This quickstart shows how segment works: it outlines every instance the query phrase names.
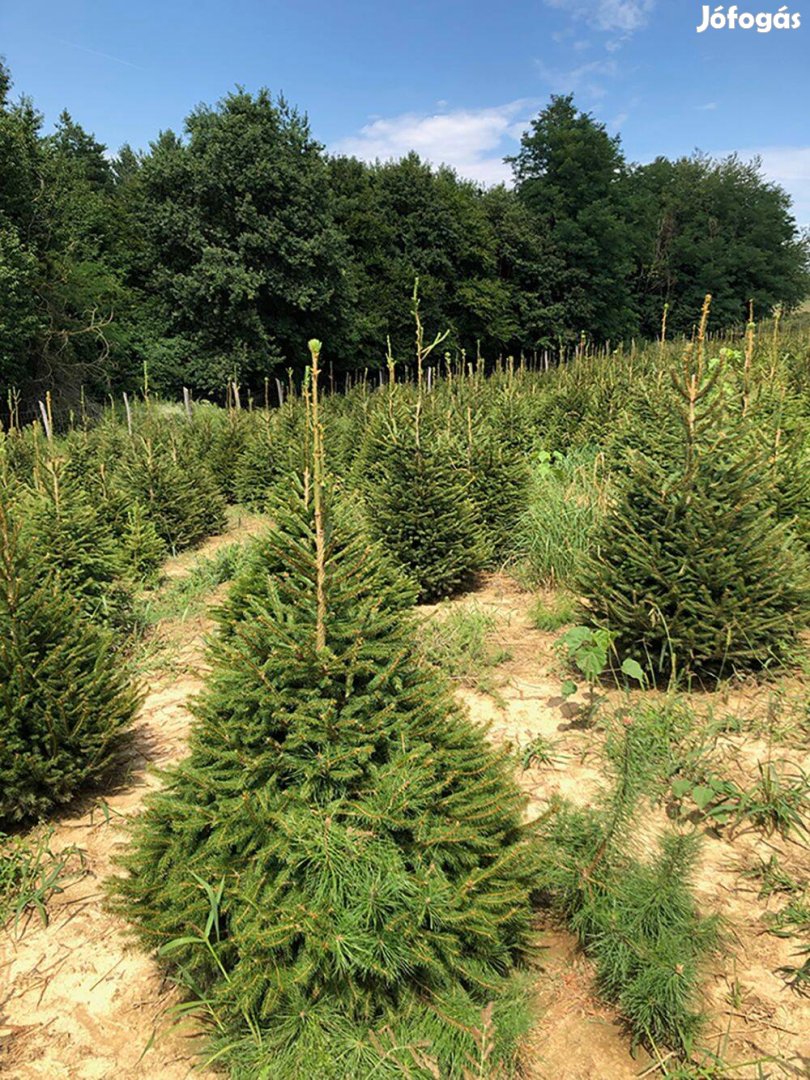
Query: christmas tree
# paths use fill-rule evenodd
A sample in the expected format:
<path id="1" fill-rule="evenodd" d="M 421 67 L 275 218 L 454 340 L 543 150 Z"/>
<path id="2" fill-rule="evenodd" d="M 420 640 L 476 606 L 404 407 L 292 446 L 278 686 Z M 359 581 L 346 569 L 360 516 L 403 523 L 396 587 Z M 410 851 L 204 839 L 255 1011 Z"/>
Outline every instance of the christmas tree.
<path id="1" fill-rule="evenodd" d="M 154 582 L 158 575 L 157 570 L 168 555 L 167 545 L 158 533 L 154 524 L 140 503 L 135 502 L 129 508 L 118 540 L 126 571 L 133 580 L 143 583 Z"/>
<path id="2" fill-rule="evenodd" d="M 258 511 L 267 510 L 276 498 L 277 488 L 282 488 L 291 473 L 300 472 L 304 465 L 303 456 L 306 443 L 305 422 L 305 411 L 299 399 L 290 398 L 274 413 L 253 414 L 255 421 L 245 438 L 234 468 L 234 487 L 236 501 Z"/>
<path id="3" fill-rule="evenodd" d="M 223 529 L 225 524 L 224 502 L 203 460 L 183 450 L 174 440 L 162 441 L 151 436 L 134 438 L 117 472 L 117 483 L 131 501 L 140 503 L 149 515 L 161 539 L 175 552 L 188 547 Z"/>
<path id="4" fill-rule="evenodd" d="M 35 551 L 40 572 L 55 579 L 55 587 L 72 596 L 91 618 L 121 628 L 130 626 L 133 616 L 131 587 L 123 580 L 126 569 L 122 554 L 107 522 L 89 493 L 67 473 L 63 459 L 49 458 L 37 469 L 35 486 L 29 491 L 20 515 L 24 525 L 23 530 Z"/>
<path id="5" fill-rule="evenodd" d="M 111 635 L 92 624 L 66 591 L 58 576 L 42 575 L 38 556 L 23 540 L 10 512 L 4 491 L 0 490 L 0 822 L 37 818 L 66 803 L 89 784 L 101 778 L 113 762 L 123 736 L 135 713 L 138 698 L 129 684 Z"/>
<path id="6" fill-rule="evenodd" d="M 618 497 L 597 541 L 597 554 L 589 563 L 582 584 L 590 620 L 613 631 L 618 655 L 638 657 L 656 680 L 696 677 L 707 682 L 787 658 L 810 614 L 810 575 L 807 559 L 786 521 L 776 520 L 777 478 L 769 458 L 752 436 L 749 416 L 734 408 L 734 396 L 723 383 L 725 368 L 722 362 L 705 363 L 703 348 L 708 304 L 695 351 L 687 349 L 682 372 L 672 377 L 680 403 L 677 415 L 680 433 L 675 454 L 661 452 L 655 428 L 646 430 L 649 452 L 630 451 Z"/>
<path id="7" fill-rule="evenodd" d="M 530 475 L 525 454 L 501 443 L 495 431 L 483 424 L 475 433 L 470 432 L 466 464 L 470 477 L 470 496 L 482 529 L 487 566 L 498 566 L 514 551 L 516 529 L 527 501 Z"/>
<path id="8" fill-rule="evenodd" d="M 132 920 L 146 945 L 159 948 L 189 991 L 208 1002 L 220 1051 L 237 1076 L 339 1080 L 409 1075 L 460 1078 L 481 1053 L 475 1030 L 483 1031 L 491 1068 L 510 1065 L 525 1017 L 525 990 L 513 971 L 531 943 L 530 893 L 536 860 L 532 833 L 522 825 L 523 798 L 509 773 L 507 755 L 495 751 L 454 703 L 446 685 L 422 664 L 396 589 L 386 588 L 377 550 L 360 533 L 339 533 L 324 478 L 315 394 L 313 474 L 278 511 L 263 548 L 277 570 L 248 601 L 250 612 L 213 641 L 209 685 L 197 703 L 190 757 L 170 773 L 136 825 L 124 877 L 115 883 L 116 907 Z"/>
<path id="9" fill-rule="evenodd" d="M 486 563 L 487 549 L 478 515 L 470 494 L 471 480 L 454 440 L 440 432 L 422 430 L 420 402 L 411 416 L 380 415 L 370 429 L 360 460 L 365 475 L 362 481 L 371 533 L 419 585 L 419 599 L 423 602 L 432 602 L 446 598 L 470 586 L 476 574 Z"/>
<path id="10" fill-rule="evenodd" d="M 245 620 L 250 620 L 255 610 L 261 611 L 271 601 L 276 585 L 276 579 L 291 574 L 289 559 L 279 549 L 276 528 L 249 541 L 227 595 L 215 612 L 220 636 L 234 634 Z M 416 586 L 374 542 L 367 540 L 362 544 L 363 527 L 362 519 L 356 508 L 343 499 L 332 501 L 329 516 L 325 524 L 330 546 L 336 552 L 342 552 L 348 543 L 358 552 L 367 575 L 366 586 L 370 594 L 376 592 L 385 597 L 388 608 L 404 611 L 413 606 L 417 596 Z M 290 502 L 290 483 L 288 479 L 285 498 L 278 491 L 274 501 L 268 505 L 273 520 L 284 514 L 289 529 L 295 534 L 297 543 L 307 545 L 310 526 L 308 519 L 289 514 Z M 301 490 L 293 493 L 293 508 L 302 500 L 308 502 L 308 495 Z M 365 549 L 370 549 L 374 555 L 368 557 Z"/>

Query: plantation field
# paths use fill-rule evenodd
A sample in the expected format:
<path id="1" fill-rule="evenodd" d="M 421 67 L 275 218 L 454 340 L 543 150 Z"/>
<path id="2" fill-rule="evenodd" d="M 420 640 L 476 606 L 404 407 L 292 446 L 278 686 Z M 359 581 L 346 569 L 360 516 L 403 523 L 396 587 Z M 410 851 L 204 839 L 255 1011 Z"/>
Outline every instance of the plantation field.
<path id="1" fill-rule="evenodd" d="M 137 811 L 154 780 L 147 767 L 164 767 L 184 755 L 190 718 L 185 701 L 200 690 L 204 673 L 203 638 L 212 626 L 204 610 L 224 592 L 222 586 L 198 594 L 194 611 L 180 610 L 161 618 L 142 653 L 148 689 L 136 726 L 136 741 L 124 771 L 102 800 L 60 820 L 49 837 L 50 851 L 68 853 L 59 893 L 49 898 L 47 927 L 32 910 L 3 938 L 0 965 L 7 985 L 2 1024 L 3 1070 L 10 1077 L 142 1077 L 186 1077 L 195 1061 L 195 1022 L 171 1014 L 178 997 L 151 959 L 131 949 L 125 923 L 101 909 L 100 883 L 113 869 L 113 854 L 122 843 L 121 820 Z M 483 575 L 472 593 L 446 604 L 424 607 L 424 637 L 433 649 L 443 646 L 458 657 L 458 634 L 436 632 L 454 618 L 469 633 L 455 692 L 477 722 L 488 725 L 491 740 L 514 747 L 519 780 L 529 798 L 529 815 L 536 816 L 556 794 L 587 806 L 608 782 L 603 748 L 612 704 L 627 703 L 625 695 L 611 690 L 601 708 L 605 721 L 583 722 L 587 694 L 562 702 L 560 660 L 553 646 L 559 632 L 537 629 L 531 613 L 538 597 L 506 574 Z M 696 887 L 702 906 L 726 917 L 733 934 L 729 952 L 715 960 L 706 974 L 711 1014 L 704 1041 L 728 1063 L 768 1059 L 765 1075 L 800 1075 L 808 1049 L 810 998 L 789 993 L 779 970 L 795 962 L 796 940 L 766 933 L 767 917 L 784 906 L 784 892 L 760 897 L 761 879 L 751 873 L 776 858 L 785 873 L 798 882 L 810 880 L 810 853 L 805 845 L 744 827 L 731 837 L 707 828 Z M 527 1077 L 636 1077 L 654 1062 L 642 1047 L 633 1054 L 619 1014 L 594 991 L 594 966 L 578 948 L 576 939 L 553 919 L 540 920 L 539 934 L 544 950 L 536 976 L 536 1022 L 521 1061 Z M 744 682 L 719 695 L 684 695 L 698 716 L 721 715 L 735 722 L 707 739 L 706 754 L 721 775 L 750 784 L 759 761 L 786 759 L 810 771 L 806 706 L 810 680 L 790 677 L 771 687 Z M 206 542 L 198 551 L 170 559 L 164 566 L 164 593 L 227 543 L 241 542 L 265 525 L 264 519 L 234 510 L 225 533 Z M 641 828 L 653 832 L 665 823 L 664 810 L 646 812 Z M 551 610 L 560 592 L 545 588 L 541 598 Z M 757 1076 L 754 1066 L 729 1075 Z M 542 754 L 525 762 L 534 745 Z"/>
<path id="2" fill-rule="evenodd" d="M 324 395 L 316 341 L 302 385 L 289 380 L 278 408 L 261 407 L 232 389 L 227 409 L 189 399 L 181 406 L 143 396 L 59 423 L 43 404 L 43 422 L 0 434 L 0 1071 L 13 1077 L 216 1076 L 346 1080 L 668 1076 L 688 1080 L 805 1075 L 810 1055 L 810 337 L 802 317 L 714 339 L 708 335 L 709 298 L 692 339 L 581 353 L 557 370 L 435 359 L 416 311 L 416 363 Z"/>

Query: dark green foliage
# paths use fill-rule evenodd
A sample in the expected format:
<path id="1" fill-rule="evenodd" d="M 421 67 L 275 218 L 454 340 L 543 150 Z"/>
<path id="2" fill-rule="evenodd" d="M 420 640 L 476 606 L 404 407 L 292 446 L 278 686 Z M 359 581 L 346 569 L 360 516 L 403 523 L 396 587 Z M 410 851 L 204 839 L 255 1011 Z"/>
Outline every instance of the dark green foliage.
<path id="1" fill-rule="evenodd" d="M 276 578 L 288 576 L 290 571 L 286 560 L 280 557 L 278 541 L 275 528 L 250 540 L 241 555 L 227 595 L 217 610 L 220 635 L 226 636 L 235 632 L 241 624 L 249 620 L 256 604 L 264 608 L 270 603 L 276 587 Z M 367 560 L 366 571 L 367 575 L 366 586 L 370 594 L 377 590 L 389 609 L 406 612 L 416 602 L 417 590 L 413 582 L 404 575 L 385 551 L 375 550 L 373 559 Z M 347 502 L 339 502 L 333 506 L 331 516 L 335 523 L 330 540 L 336 553 L 342 553 L 348 544 L 356 547 L 358 535 L 362 530 L 357 511 L 352 509 Z M 290 518 L 289 528 L 298 528 L 299 542 L 306 542 L 306 522 L 297 524 Z M 278 499 L 275 505 L 276 511 L 289 503 L 289 476 L 287 499 Z"/>
<path id="2" fill-rule="evenodd" d="M 297 399 L 290 399 L 280 408 L 271 413 L 254 414 L 252 426 L 246 435 L 234 468 L 234 494 L 237 502 L 259 511 L 268 509 L 279 495 L 283 496 L 288 485 L 290 473 L 302 472 L 306 464 L 304 459 L 305 435 L 305 413 L 303 402 Z"/>
<path id="3" fill-rule="evenodd" d="M 571 96 L 554 96 L 523 136 L 519 153 L 513 160 L 518 196 L 549 232 L 564 268 L 550 298 L 564 313 L 561 320 L 571 338 L 584 331 L 600 339 L 618 340 L 632 333 L 636 324 L 635 306 L 628 279 L 632 266 L 632 238 L 625 189 L 626 167 L 618 136 L 609 136 L 604 127 L 591 116 L 578 111 Z"/>
<path id="4" fill-rule="evenodd" d="M 44 576 L 38 566 L 39 556 L 21 539 L 18 529 L 10 517 L 2 498 L 0 502 L 0 821 L 16 821 L 38 817 L 59 808 L 106 773 L 136 712 L 137 700 L 111 636 L 93 625 L 61 585 L 58 576 Z"/>
<path id="5" fill-rule="evenodd" d="M 304 115 L 263 89 L 254 95 L 239 89 L 227 95 L 216 107 L 199 105 L 186 120 L 186 141 L 164 130 L 142 162 L 135 181 L 143 240 L 138 276 L 152 301 L 151 318 L 144 327 L 147 340 L 167 339 L 178 344 L 152 366 L 160 388 L 178 395 L 184 382 L 206 393 L 220 392 L 229 377 L 258 389 L 276 365 L 301 361 L 300 347 L 317 327 L 341 335 L 345 288 L 341 265 L 343 239 L 335 224 L 326 161 Z"/>
<path id="6" fill-rule="evenodd" d="M 111 172 L 102 147 L 64 112 L 53 135 L 42 136 L 42 117 L 26 97 L 13 104 L 8 95 L 9 74 L 0 61 L 0 81 L 5 87 L 0 99 L 0 387 L 3 399 L 8 389 L 16 386 L 22 393 L 23 421 L 32 420 L 36 399 L 52 389 L 57 402 L 77 401 L 82 382 L 103 394 L 107 378 L 116 376 L 125 351 L 121 315 L 130 305 L 121 270 L 113 252 L 126 211 L 110 185 Z"/>
<path id="7" fill-rule="evenodd" d="M 474 1035 L 488 1002 L 495 1001 L 492 1068 L 513 1063 L 516 1039 L 525 1021 L 522 992 L 510 975 L 531 938 L 530 893 L 537 861 L 530 836 L 521 824 L 523 799 L 509 774 L 506 755 L 494 751 L 453 702 L 445 683 L 420 661 L 396 588 L 386 587 L 377 551 L 361 534 L 328 529 L 321 560 L 313 507 L 297 492 L 262 542 L 260 582 L 237 603 L 250 617 L 225 623 L 212 648 L 212 673 L 198 702 L 189 758 L 169 773 L 135 827 L 124 878 L 115 883 L 116 904 L 195 998 L 204 998 L 217 1025 L 216 1044 L 236 1076 L 354 1080 L 368 1076 L 429 1075 L 418 1064 L 420 1054 L 445 1078 L 461 1078 L 476 1056 Z"/>
<path id="8" fill-rule="evenodd" d="M 35 554 L 39 572 L 53 578 L 58 590 L 73 597 L 90 618 L 122 628 L 130 623 L 132 616 L 132 590 L 124 579 L 125 563 L 110 529 L 98 511 L 90 495 L 68 476 L 61 461 L 52 458 L 38 472 L 37 487 L 30 492 L 21 513 L 24 534 Z"/>
<path id="9" fill-rule="evenodd" d="M 128 573 L 134 580 L 144 582 L 154 581 L 161 564 L 168 555 L 168 547 L 140 503 L 135 502 L 128 511 L 119 540 L 121 555 Z"/>
<path id="10" fill-rule="evenodd" d="M 795 418 L 785 431 L 783 417 L 779 416 L 776 424 L 768 423 L 761 434 L 766 436 L 767 442 L 763 449 L 769 458 L 774 488 L 774 512 L 776 519 L 787 524 L 805 549 L 810 553 L 810 418 Z"/>
<path id="11" fill-rule="evenodd" d="M 412 332 L 406 303 L 419 276 L 425 319 L 448 330 L 447 346 L 454 355 L 556 360 L 584 337 L 602 343 L 657 335 L 665 303 L 671 332 L 689 333 L 705 291 L 715 292 L 718 327 L 740 326 L 752 298 L 758 317 L 779 304 L 792 311 L 808 293 L 808 246 L 797 227 L 786 192 L 765 178 L 758 163 L 693 157 L 638 166 L 626 163 L 619 139 L 567 97 L 554 96 L 526 130 L 515 162 L 515 189 L 482 186 L 410 153 L 400 160 L 373 164 L 324 154 L 303 115 L 267 90 L 230 92 L 216 106 L 200 105 L 187 117 L 182 135 L 163 129 L 143 153 L 124 145 L 115 159 L 65 111 L 47 136 L 31 99 L 11 100 L 9 71 L 2 66 L 0 104 L 0 401 L 11 386 L 21 390 L 20 419 L 29 423 L 48 389 L 63 416 L 87 394 L 96 401 L 141 387 L 146 364 L 152 389 L 179 399 L 183 389 L 222 399 L 229 380 L 240 382 L 243 401 L 263 405 L 278 371 L 304 366 L 303 344 L 316 327 L 328 333 L 337 386 L 348 372 L 384 369 L 387 337 L 398 362 L 411 355 Z M 214 435 L 224 494 L 234 497 L 226 448 L 239 449 L 238 425 Z"/>
<path id="12" fill-rule="evenodd" d="M 486 551 L 486 566 L 497 566 L 515 551 L 515 533 L 528 496 L 530 473 L 525 456 L 500 442 L 495 431 L 485 428 L 474 436 L 472 445 L 468 448 L 466 464 L 470 475 L 469 495 L 475 509 Z"/>
<path id="13" fill-rule="evenodd" d="M 789 522 L 775 520 L 776 484 L 771 462 L 751 435 L 750 421 L 735 409 L 733 383 L 726 383 L 723 363 L 705 371 L 700 354 L 694 367 L 689 359 L 684 377 L 675 381 L 680 399 L 675 427 L 677 451 L 671 454 L 673 424 L 664 435 L 669 449 L 662 454 L 658 428 L 646 430 L 647 452 L 631 451 L 615 502 L 597 538 L 597 553 L 583 572 L 582 589 L 587 598 L 589 619 L 614 633 L 618 654 L 638 657 L 656 681 L 689 676 L 711 680 L 786 659 L 810 616 L 810 572 L 806 558 L 789 529 Z"/>
<path id="14" fill-rule="evenodd" d="M 791 309 L 802 302 L 810 289 L 807 271 L 807 245 L 791 215 L 789 195 L 782 189 L 764 178 L 758 162 L 741 161 L 735 154 L 720 161 L 697 154 L 671 161 L 661 157 L 635 169 L 626 181 L 627 197 L 635 212 L 634 244 L 636 269 L 631 284 L 639 311 L 641 333 L 648 337 L 658 336 L 665 302 L 670 333 L 690 333 L 706 292 L 714 294 L 713 316 L 719 327 L 742 325 L 751 300 L 759 317 L 780 303 Z"/>
<path id="15" fill-rule="evenodd" d="M 373 534 L 400 565 L 418 583 L 420 601 L 430 602 L 446 598 L 470 586 L 476 572 L 482 568 L 487 558 L 484 537 L 470 493 L 470 478 L 460 466 L 459 453 L 451 441 L 422 437 L 418 431 L 418 416 L 415 424 L 411 419 L 401 424 L 393 422 L 371 433 L 364 457 L 373 469 L 365 487 L 369 526 Z"/>
<path id="16" fill-rule="evenodd" d="M 559 262 L 543 228 L 539 227 L 513 193 L 502 187 L 486 191 L 446 167 L 435 168 L 412 151 L 400 160 L 369 165 L 353 159 L 333 158 L 329 164 L 338 224 L 348 241 L 347 277 L 357 300 L 350 323 L 352 351 L 337 358 L 344 365 L 382 367 L 387 336 L 397 359 L 411 356 L 413 332 L 405 299 L 412 294 L 414 277 L 419 277 L 425 320 L 449 330 L 450 347 L 481 348 L 490 356 L 556 343 L 560 313 L 544 300 L 560 273 Z"/>
<path id="17" fill-rule="evenodd" d="M 160 538 L 174 551 L 188 547 L 223 529 L 225 524 L 224 502 L 203 459 L 195 457 L 175 441 L 135 436 L 119 468 L 117 482 L 120 489 L 134 503 L 140 503 L 148 514 Z"/>
<path id="18" fill-rule="evenodd" d="M 191 421 L 185 438 L 188 454 L 204 459 L 220 492 L 230 504 L 236 501 L 236 466 L 245 444 L 252 415 L 246 411 L 232 408 L 222 410 L 207 403 L 193 405 Z"/>

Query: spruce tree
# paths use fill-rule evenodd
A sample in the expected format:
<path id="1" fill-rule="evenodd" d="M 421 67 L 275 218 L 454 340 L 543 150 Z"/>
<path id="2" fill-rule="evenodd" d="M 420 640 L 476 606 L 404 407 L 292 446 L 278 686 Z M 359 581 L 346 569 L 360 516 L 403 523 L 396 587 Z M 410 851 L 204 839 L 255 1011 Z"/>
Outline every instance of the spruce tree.
<path id="1" fill-rule="evenodd" d="M 516 529 L 527 501 L 530 475 L 525 454 L 501 443 L 494 431 L 485 426 L 471 434 L 467 452 L 467 467 L 470 477 L 469 493 L 482 531 L 487 566 L 496 566 L 504 561 L 514 549 Z"/>
<path id="2" fill-rule="evenodd" d="M 807 560 L 787 522 L 776 519 L 777 479 L 769 459 L 752 436 L 749 418 L 734 410 L 723 387 L 724 363 L 705 364 L 702 349 L 707 306 L 696 351 L 687 350 L 682 374 L 672 378 L 679 398 L 680 435 L 674 457 L 657 446 L 657 430 L 646 430 L 650 452 L 630 451 L 615 505 L 607 517 L 582 583 L 590 620 L 613 631 L 619 655 L 643 659 L 652 677 L 659 681 L 684 676 L 710 681 L 786 659 L 810 616 L 810 573 Z"/>
<path id="3" fill-rule="evenodd" d="M 303 458 L 305 443 L 305 411 L 299 399 L 290 398 L 276 412 L 260 414 L 256 417 L 257 421 L 246 435 L 234 469 L 234 487 L 236 501 L 258 511 L 268 510 L 276 497 L 278 487 L 282 488 L 291 473 L 300 472 L 305 464 Z"/>
<path id="4" fill-rule="evenodd" d="M 119 540 L 120 549 L 127 573 L 133 580 L 141 582 L 152 582 L 156 579 L 158 569 L 168 554 L 168 547 L 141 504 L 135 501 L 128 510 Z"/>
<path id="5" fill-rule="evenodd" d="M 248 544 L 227 595 L 215 612 L 220 634 L 224 636 L 234 634 L 245 621 L 249 621 L 256 604 L 262 607 L 271 602 L 277 577 L 290 575 L 289 560 L 280 556 L 276 529 L 269 529 L 267 533 L 253 538 Z M 375 557 L 366 564 L 366 587 L 370 594 L 377 590 L 391 610 L 405 611 L 416 603 L 417 587 L 377 544 L 369 541 Z M 327 526 L 334 551 L 341 551 L 349 544 L 354 544 L 363 531 L 362 516 L 346 499 L 332 500 Z M 279 514 L 284 515 L 290 527 L 295 528 L 298 541 L 306 543 L 308 525 L 306 519 L 297 523 L 288 513 L 290 496 L 288 478 L 286 498 L 278 493 L 270 508 L 270 516 L 275 519 Z"/>
<path id="6" fill-rule="evenodd" d="M 421 423 L 421 405 L 418 401 L 415 413 L 398 418 L 393 415 L 377 417 L 377 425 L 372 426 L 360 461 L 367 471 L 363 483 L 370 531 L 417 583 L 421 602 L 434 602 L 451 596 L 469 587 L 486 562 L 487 551 L 481 524 L 470 493 L 471 477 L 463 467 L 463 458 L 453 440 L 438 432 L 424 432 Z"/>
<path id="7" fill-rule="evenodd" d="M 58 588 L 73 596 L 89 617 L 123 629 L 131 623 L 133 600 L 131 587 L 124 579 L 125 567 L 121 552 L 111 531 L 90 494 L 66 472 L 64 460 L 52 458 L 43 463 L 37 472 L 36 486 L 28 492 L 21 518 L 24 532 L 35 549 L 39 571 L 54 578 Z"/>
<path id="8" fill-rule="evenodd" d="M 397 591 L 385 586 L 378 551 L 363 535 L 338 525 L 323 481 L 316 406 L 314 410 L 314 474 L 276 513 L 263 547 L 276 572 L 246 600 L 250 611 L 213 640 L 208 685 L 197 703 L 189 757 L 171 771 L 135 825 L 124 877 L 114 882 L 115 907 L 131 919 L 145 945 L 156 947 L 191 994 L 207 1001 L 219 1050 L 235 1076 L 331 1080 L 410 1076 L 461 1078 L 478 1053 L 474 1031 L 486 1026 L 489 1002 L 495 1031 L 490 1066 L 510 1065 L 525 1016 L 523 991 L 514 967 L 530 946 L 532 876 L 536 860 L 532 834 L 522 823 L 523 798 L 510 775 L 506 753 L 495 751 L 455 704 L 446 685 L 422 664 Z"/>
<path id="9" fill-rule="evenodd" d="M 129 683 L 110 634 L 94 626 L 66 590 L 58 577 L 43 575 L 38 565 L 39 558 L 21 536 L 3 492 L 0 488 L 0 823 L 37 818 L 63 805 L 91 783 L 100 779 L 112 764 L 137 707 L 137 696 Z"/>
<path id="10" fill-rule="evenodd" d="M 118 470 L 117 482 L 133 503 L 138 502 L 145 508 L 159 535 L 174 552 L 195 544 L 224 528 L 226 518 L 224 502 L 203 460 L 183 451 L 174 440 L 155 439 L 151 435 L 134 439 Z"/>

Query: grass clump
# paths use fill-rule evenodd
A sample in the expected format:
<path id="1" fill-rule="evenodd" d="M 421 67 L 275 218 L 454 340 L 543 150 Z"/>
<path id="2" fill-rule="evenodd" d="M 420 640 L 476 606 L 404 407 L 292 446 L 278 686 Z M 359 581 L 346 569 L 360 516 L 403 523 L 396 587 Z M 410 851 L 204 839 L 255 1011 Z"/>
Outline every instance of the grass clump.
<path id="1" fill-rule="evenodd" d="M 74 846 L 55 853 L 50 849 L 51 831 L 47 831 L 38 836 L 25 837 L 0 835 L 0 930 L 12 923 L 12 930 L 16 935 L 21 921 L 29 911 L 36 912 L 44 927 L 48 922 L 47 903 L 51 896 L 62 891 L 70 881 L 74 881 L 81 870 L 74 867 L 77 858 L 81 861 L 81 854 Z"/>
<path id="2" fill-rule="evenodd" d="M 781 767 L 771 760 L 757 764 L 757 777 L 753 785 L 744 793 L 740 813 L 768 835 L 777 832 L 786 837 L 794 834 L 809 833 L 808 812 L 810 808 L 810 776 L 797 766 L 789 763 L 782 763 L 787 767 Z"/>
<path id="3" fill-rule="evenodd" d="M 770 916 L 767 921 L 769 932 L 781 938 L 799 938 L 803 941 L 795 951 L 798 960 L 798 964 L 789 964 L 780 968 L 780 974 L 785 978 L 792 989 L 803 996 L 810 996 L 810 896 L 806 889 L 801 891 L 795 888 L 795 893 L 780 911 Z"/>
<path id="4" fill-rule="evenodd" d="M 701 840 L 696 833 L 670 832 L 659 837 L 652 847 L 646 842 L 644 855 L 640 855 L 633 829 L 634 812 L 646 786 L 646 778 L 634 773 L 638 747 L 624 740 L 614 789 L 600 809 L 580 809 L 562 801 L 555 802 L 542 822 L 542 867 L 537 880 L 552 906 L 577 936 L 596 964 L 598 990 L 621 1010 L 635 1039 L 656 1050 L 665 1047 L 687 1057 L 694 1047 L 705 1017 L 700 982 L 705 961 L 719 943 L 718 919 L 700 915 L 691 889 Z"/>
<path id="5" fill-rule="evenodd" d="M 564 759 L 557 750 L 557 743 L 540 733 L 532 738 L 521 751 L 520 755 L 521 765 L 524 770 L 534 767 L 544 766 L 551 767 L 561 763 Z"/>
<path id="6" fill-rule="evenodd" d="M 486 693 L 492 689 L 491 675 L 494 668 L 510 658 L 508 650 L 492 645 L 490 638 L 498 627 L 498 619 L 478 604 L 444 604 L 424 621 L 420 637 L 422 650 L 428 661 L 442 671 L 444 676 Z"/>
<path id="7" fill-rule="evenodd" d="M 525 509 L 517 524 L 516 543 L 520 572 L 530 586 L 548 584 L 575 585 L 587 555 L 592 551 L 597 531 L 608 510 L 610 498 L 603 460 L 595 451 L 585 448 L 565 455 L 541 451 L 531 463 L 531 476 Z"/>
<path id="8" fill-rule="evenodd" d="M 221 585 L 234 579 L 238 574 L 245 556 L 244 545 L 238 541 L 222 546 L 212 555 L 198 559 L 187 574 L 172 581 L 165 588 L 145 602 L 146 619 L 152 625 L 164 619 L 184 619 L 203 611 L 212 592 Z"/>
<path id="9" fill-rule="evenodd" d="M 554 632 L 569 624 L 576 622 L 579 612 L 578 604 L 572 596 L 566 593 L 557 593 L 549 600 L 539 596 L 529 611 L 529 617 L 533 626 L 537 629 L 548 632 Z"/>

